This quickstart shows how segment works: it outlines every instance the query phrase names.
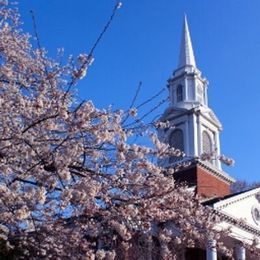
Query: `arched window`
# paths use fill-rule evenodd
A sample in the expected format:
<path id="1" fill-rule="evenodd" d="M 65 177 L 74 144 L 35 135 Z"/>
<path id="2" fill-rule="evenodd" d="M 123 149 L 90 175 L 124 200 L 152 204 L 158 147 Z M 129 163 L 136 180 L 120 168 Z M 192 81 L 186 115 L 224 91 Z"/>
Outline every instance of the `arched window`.
<path id="1" fill-rule="evenodd" d="M 177 90 L 177 102 L 183 101 L 183 86 L 182 85 L 178 85 Z"/>
<path id="2" fill-rule="evenodd" d="M 211 139 L 209 135 L 206 131 L 203 131 L 202 135 L 203 143 L 203 153 L 210 154 L 212 151 L 212 143 Z"/>
<path id="3" fill-rule="evenodd" d="M 178 149 L 183 152 L 184 150 L 184 140 L 183 131 L 179 129 L 175 129 L 171 134 L 169 140 L 169 145 L 174 148 L 177 149 Z M 169 159 L 170 163 L 176 162 L 177 161 L 181 159 L 183 157 L 181 157 L 174 156 Z"/>

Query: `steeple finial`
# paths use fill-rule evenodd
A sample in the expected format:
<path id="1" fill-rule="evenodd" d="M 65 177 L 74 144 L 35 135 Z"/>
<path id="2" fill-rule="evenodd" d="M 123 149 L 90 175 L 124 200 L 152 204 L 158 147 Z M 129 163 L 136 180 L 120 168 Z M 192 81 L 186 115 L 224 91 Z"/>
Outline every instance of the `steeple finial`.
<path id="1" fill-rule="evenodd" d="M 180 53 L 179 60 L 179 68 L 183 67 L 187 65 L 191 65 L 195 67 L 196 67 L 196 64 L 193 50 L 192 45 L 187 19 L 186 13 L 184 17 L 183 29 L 183 33 L 182 37 Z"/>

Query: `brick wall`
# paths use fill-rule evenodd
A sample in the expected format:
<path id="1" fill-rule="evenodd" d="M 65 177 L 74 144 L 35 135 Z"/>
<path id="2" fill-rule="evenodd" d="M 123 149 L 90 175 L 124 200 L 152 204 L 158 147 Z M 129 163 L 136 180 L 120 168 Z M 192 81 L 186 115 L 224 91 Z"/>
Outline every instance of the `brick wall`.
<path id="1" fill-rule="evenodd" d="M 221 197 L 230 194 L 230 185 L 222 180 L 218 178 L 213 175 L 207 170 L 203 168 L 197 164 L 196 164 L 191 167 L 187 169 L 184 169 L 175 173 L 174 177 L 177 182 L 184 182 L 188 184 L 190 186 L 195 186 L 196 184 L 196 190 L 197 194 L 204 198 L 217 197 Z"/>
<path id="2" fill-rule="evenodd" d="M 230 194 L 230 185 L 218 178 L 210 174 L 207 170 L 203 169 L 199 166 L 196 166 L 197 180 L 197 194 L 198 194 L 203 197 L 221 197 Z"/>

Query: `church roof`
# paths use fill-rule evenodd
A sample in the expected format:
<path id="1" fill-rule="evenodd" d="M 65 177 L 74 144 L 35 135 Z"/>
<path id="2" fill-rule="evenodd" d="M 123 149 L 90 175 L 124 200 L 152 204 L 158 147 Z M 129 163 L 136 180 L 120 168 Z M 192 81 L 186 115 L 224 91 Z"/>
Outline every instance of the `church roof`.
<path id="1" fill-rule="evenodd" d="M 243 195 L 244 194 L 250 191 L 257 189 L 258 188 L 254 188 L 250 189 L 234 193 L 221 197 L 216 197 L 211 199 L 204 202 L 203 201 L 203 205 L 212 205 L 218 202 L 223 201 L 230 198 L 234 198 L 235 200 L 235 197 L 241 194 Z"/>
<path id="2" fill-rule="evenodd" d="M 189 65 L 196 67 L 196 64 L 193 49 L 190 34 L 187 19 L 186 15 L 185 14 L 183 26 L 183 31 L 181 45 L 179 60 L 179 68 Z"/>

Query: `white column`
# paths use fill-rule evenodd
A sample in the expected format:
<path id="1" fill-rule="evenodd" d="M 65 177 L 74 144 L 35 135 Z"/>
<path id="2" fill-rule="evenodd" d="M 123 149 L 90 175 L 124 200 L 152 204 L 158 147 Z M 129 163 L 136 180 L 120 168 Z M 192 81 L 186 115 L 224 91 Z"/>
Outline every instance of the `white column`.
<path id="1" fill-rule="evenodd" d="M 218 130 L 215 134 L 215 141 L 216 147 L 215 147 L 217 150 L 217 157 L 219 156 L 221 152 L 220 149 L 220 141 L 219 134 Z M 216 165 L 220 170 L 222 169 L 221 164 L 221 163 L 218 159 L 216 162 L 217 165 Z"/>
<path id="2" fill-rule="evenodd" d="M 208 106 L 208 95 L 207 90 L 208 92 L 208 88 L 209 87 L 205 86 L 205 91 L 204 89 L 205 93 L 204 95 L 205 97 L 204 101 L 205 99 L 205 105 Z"/>
<path id="3" fill-rule="evenodd" d="M 201 156 L 202 152 L 203 154 L 202 147 L 202 140 L 201 125 L 200 116 L 198 113 L 197 118 L 197 140 L 198 144 L 197 142 L 198 150 L 198 156 Z"/>
<path id="4" fill-rule="evenodd" d="M 186 155 L 190 155 L 190 145 L 189 130 L 189 118 L 190 117 L 186 116 L 185 123 L 185 137 L 184 141 L 185 151 L 184 151 Z"/>
<path id="5" fill-rule="evenodd" d="M 216 241 L 212 239 L 211 238 L 208 242 L 207 247 L 207 260 L 217 260 L 217 254 L 216 245 Z"/>
<path id="6" fill-rule="evenodd" d="M 236 246 L 236 251 L 235 249 L 236 255 L 236 260 L 246 260 L 246 255 L 245 248 L 242 243 L 237 243 Z"/>
<path id="7" fill-rule="evenodd" d="M 189 86 L 188 85 L 188 81 L 186 77 L 184 80 L 184 86 L 185 96 L 184 100 L 187 101 L 189 100 L 188 91 Z"/>
<path id="8" fill-rule="evenodd" d="M 191 125 L 190 123 L 192 129 L 190 133 L 193 138 L 192 143 L 193 141 L 192 145 L 193 149 L 193 154 L 190 154 L 190 155 L 195 157 L 199 156 L 198 145 L 198 131 L 197 122 L 197 118 L 196 114 L 193 114 L 191 119 L 192 119 Z"/>

